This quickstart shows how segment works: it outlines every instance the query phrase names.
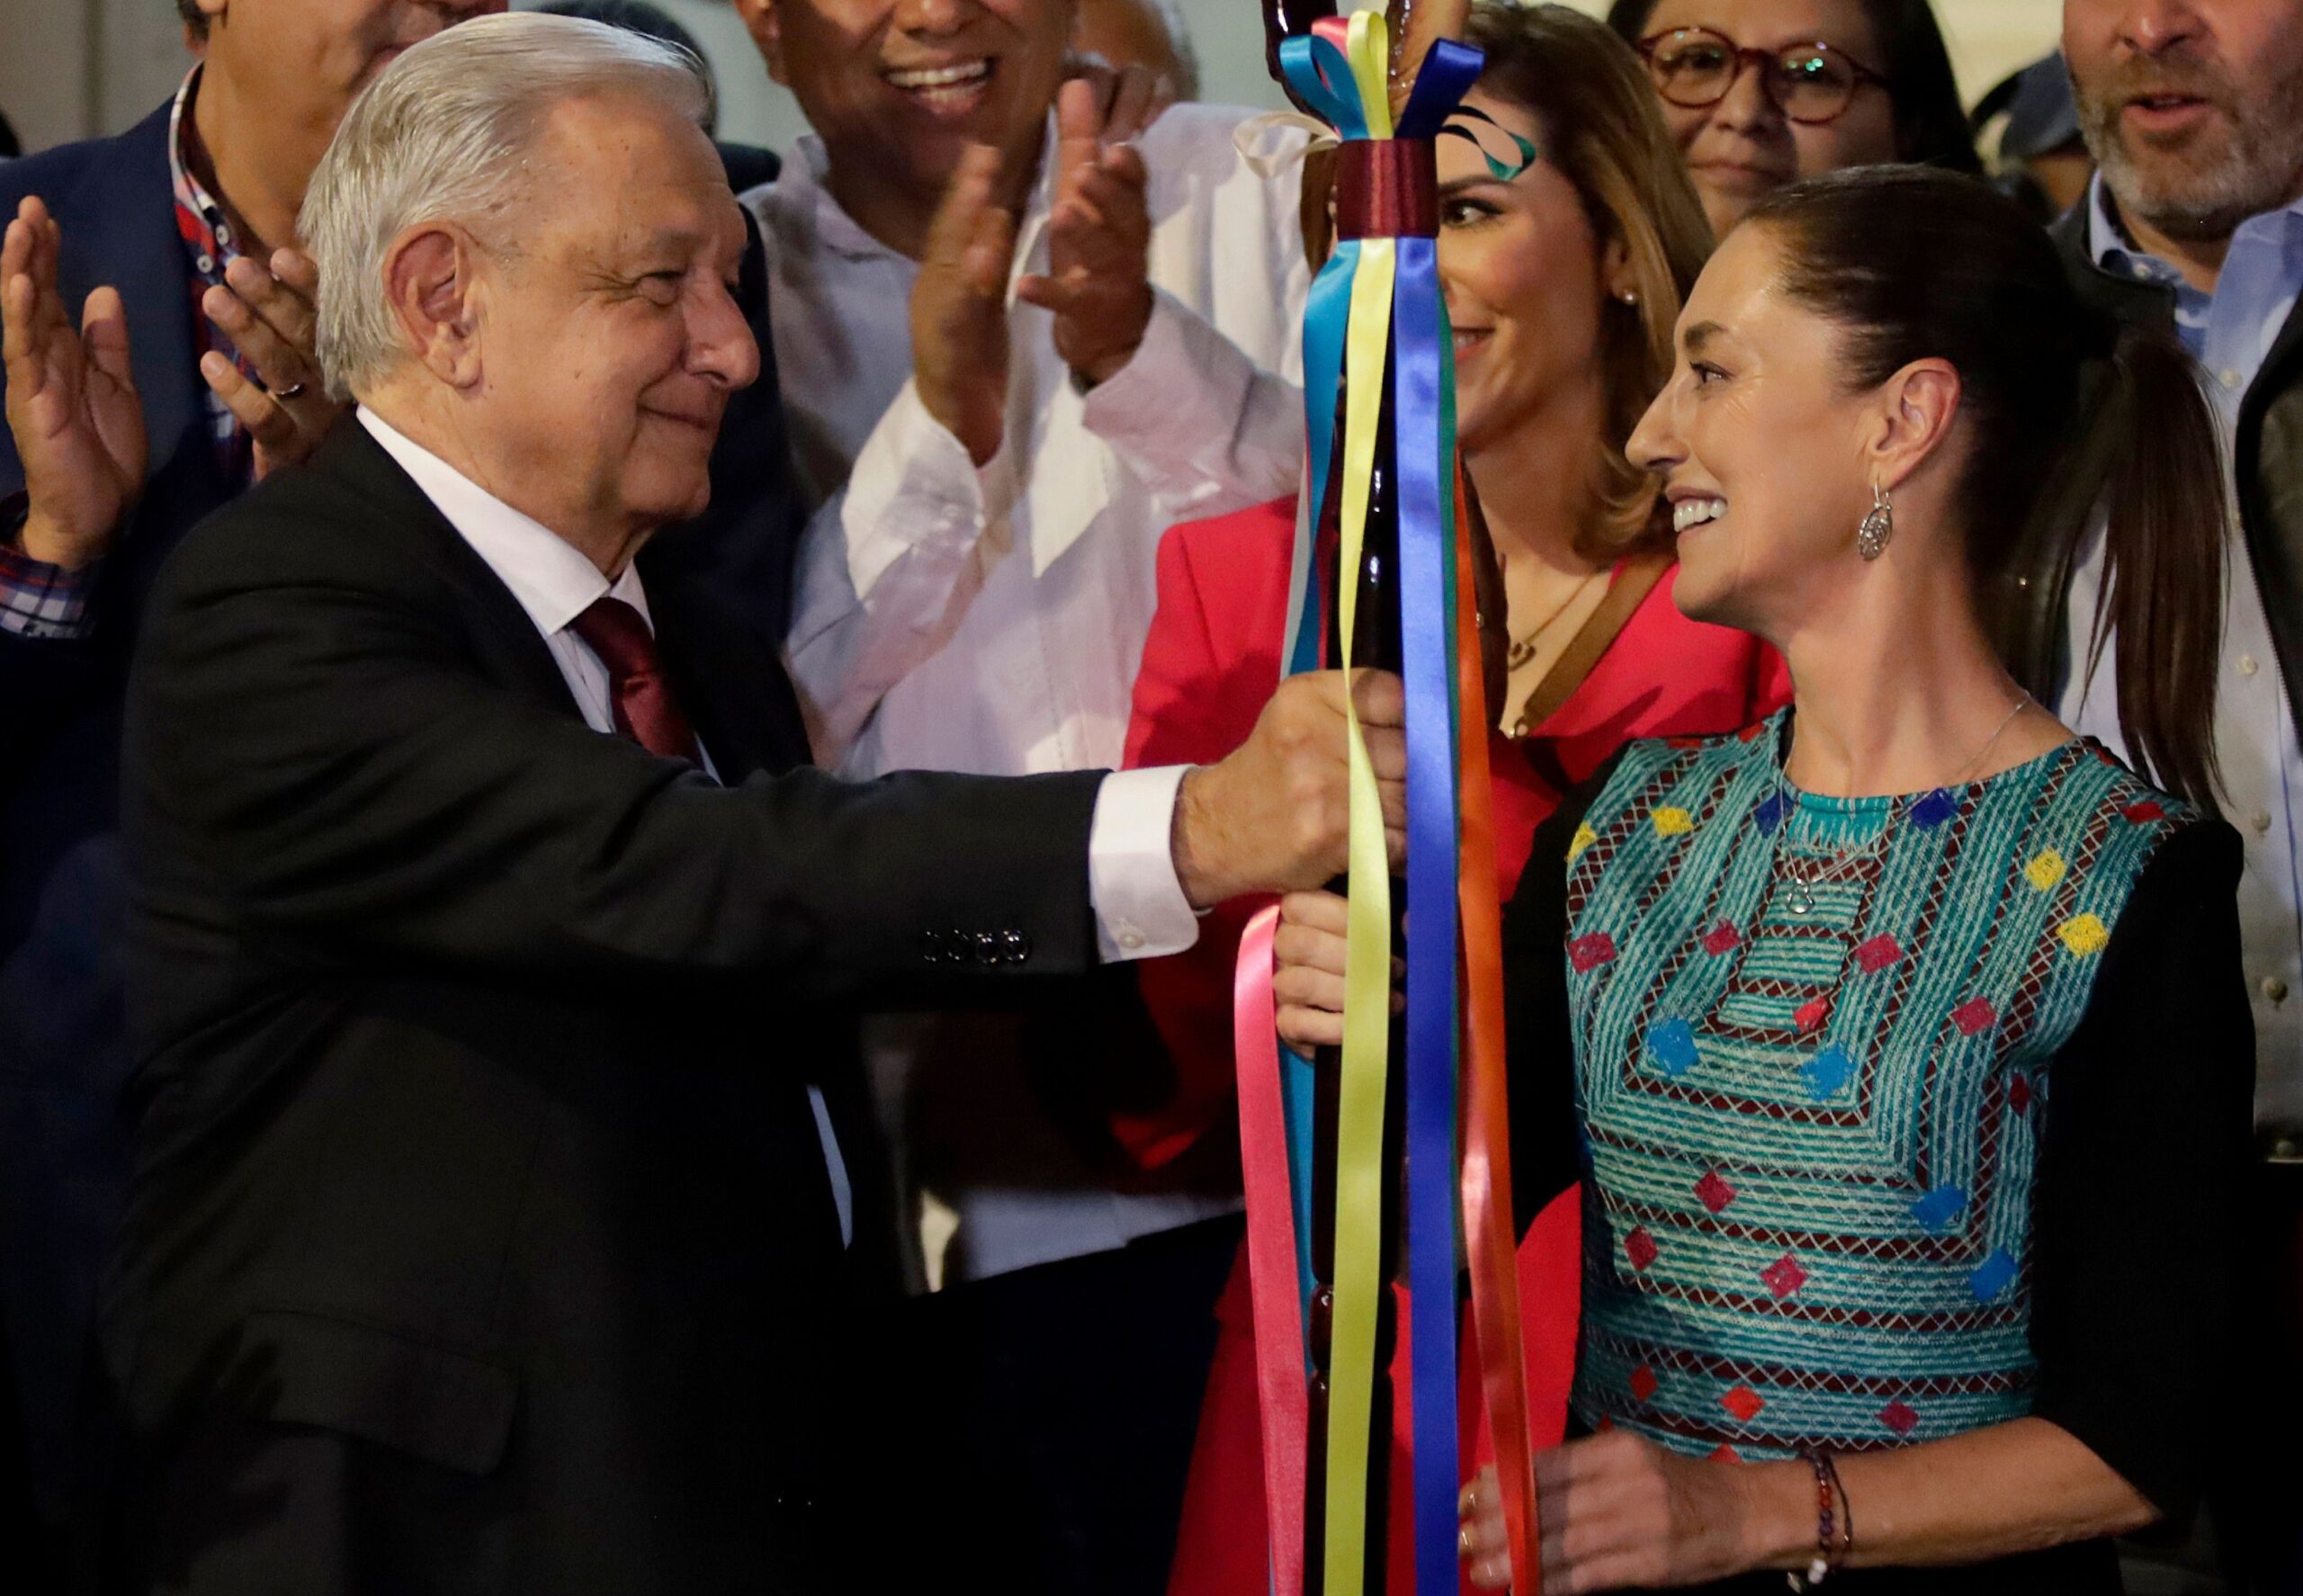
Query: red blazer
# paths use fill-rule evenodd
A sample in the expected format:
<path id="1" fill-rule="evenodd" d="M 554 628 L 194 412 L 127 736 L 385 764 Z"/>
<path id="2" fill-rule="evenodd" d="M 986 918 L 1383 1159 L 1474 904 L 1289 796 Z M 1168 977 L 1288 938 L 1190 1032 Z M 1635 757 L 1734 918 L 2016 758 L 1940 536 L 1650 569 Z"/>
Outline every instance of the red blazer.
<path id="1" fill-rule="evenodd" d="M 1278 681 L 1296 508 L 1293 498 L 1170 529 L 1158 552 L 1158 602 L 1135 689 L 1125 762 L 1131 767 L 1213 762 L 1243 743 Z M 1494 738 L 1494 813 L 1501 877 L 1507 898 L 1525 866 L 1536 829 L 1565 788 L 1584 781 L 1625 743 L 1638 738 L 1718 732 L 1744 727 L 1788 700 L 1789 681 L 1775 651 L 1749 635 L 1687 620 L 1671 602 L 1675 569 L 1660 580 L 1572 698 L 1522 742 Z M 1222 1323 L 1169 1586 L 1171 1596 L 1266 1596 L 1268 1590 L 1253 1332 L 1243 1255 L 1217 1313 Z M 1143 993 L 1176 1065 L 1175 1096 L 1156 1112 L 1114 1120 L 1121 1143 L 1148 1167 L 1165 1163 L 1234 1111 L 1231 993 L 1239 937 L 1261 901 L 1244 901 L 1215 910 L 1188 953 L 1139 965 Z M 1576 1195 L 1568 1192 L 1543 1212 L 1519 1247 L 1533 1425 L 1539 1447 L 1561 1439 L 1574 1358 L 1580 1243 Z M 1402 1472 L 1405 1435 L 1395 1435 L 1391 1589 L 1411 1589 Z"/>

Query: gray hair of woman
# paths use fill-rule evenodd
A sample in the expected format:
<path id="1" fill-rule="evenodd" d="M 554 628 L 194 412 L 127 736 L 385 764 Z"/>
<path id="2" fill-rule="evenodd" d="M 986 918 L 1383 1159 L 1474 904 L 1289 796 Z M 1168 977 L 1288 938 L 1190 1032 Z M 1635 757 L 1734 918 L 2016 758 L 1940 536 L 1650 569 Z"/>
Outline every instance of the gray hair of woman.
<path id="1" fill-rule="evenodd" d="M 299 231 L 319 272 L 317 351 L 331 398 L 351 399 L 396 366 L 406 354 L 387 296 L 383 270 L 394 241 L 411 227 L 451 219 L 470 228 L 486 248 L 507 216 L 551 193 L 533 158 L 556 106 L 574 99 L 619 95 L 653 101 L 701 126 L 709 108 L 707 93 L 686 51 L 597 22 L 533 13 L 510 13 L 462 23 L 417 44 L 382 71 L 353 103 L 313 175 L 299 219 Z"/>

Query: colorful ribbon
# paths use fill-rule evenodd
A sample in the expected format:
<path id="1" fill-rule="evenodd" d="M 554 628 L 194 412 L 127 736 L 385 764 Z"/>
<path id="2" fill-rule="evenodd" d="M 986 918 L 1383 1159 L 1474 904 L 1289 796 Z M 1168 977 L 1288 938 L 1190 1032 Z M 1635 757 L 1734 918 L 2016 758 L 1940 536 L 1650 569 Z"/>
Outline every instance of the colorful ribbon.
<path id="1" fill-rule="evenodd" d="M 1515 1562 L 1531 1590 L 1524 1377 L 1520 1362 L 1501 1050 L 1498 918 L 1476 628 L 1468 618 L 1470 543 L 1456 465 L 1453 352 L 1438 278 L 1430 148 L 1481 70 L 1479 53 L 1446 41 L 1431 48 L 1394 129 L 1388 94 L 1388 34 L 1381 15 L 1364 12 L 1283 43 L 1279 58 L 1292 94 L 1333 126 L 1345 143 L 1336 247 L 1311 288 L 1304 341 L 1307 450 L 1284 657 L 1291 673 L 1319 668 L 1326 641 L 1349 661 L 1360 622 L 1358 579 L 1377 471 L 1387 472 L 1396 525 L 1408 754 L 1405 1108 L 1405 1212 L 1415 1587 L 1438 1596 L 1456 1586 L 1458 1202 L 1468 1220 L 1482 1386 L 1503 1469 Z M 1242 948 L 1235 1006 L 1275 1592 L 1298 1596 L 1314 1571 L 1319 1596 L 1363 1596 L 1370 1475 L 1388 1450 L 1372 1431 L 1382 1276 L 1384 1123 L 1388 1074 L 1392 903 L 1380 805 L 1361 727 L 1348 716 L 1350 813 L 1346 999 L 1335 1137 L 1335 1251 L 1324 1455 L 1308 1455 L 1304 1337 L 1313 1159 L 1303 1068 L 1271 1038 L 1271 914 L 1259 918 Z M 1324 1535 L 1309 1571 L 1302 1529 L 1308 1491 L 1320 1492 Z M 1469 1061 L 1465 1156 L 1457 1152 L 1459 1063 Z M 1331 593 L 1337 636 L 1322 636 Z"/>

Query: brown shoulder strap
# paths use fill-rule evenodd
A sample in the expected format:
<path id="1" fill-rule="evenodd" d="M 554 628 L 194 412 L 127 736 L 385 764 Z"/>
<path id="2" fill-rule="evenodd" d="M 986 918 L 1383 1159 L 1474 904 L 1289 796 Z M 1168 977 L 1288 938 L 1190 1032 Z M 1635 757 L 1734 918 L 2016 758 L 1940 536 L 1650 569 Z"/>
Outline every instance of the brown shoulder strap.
<path id="1" fill-rule="evenodd" d="M 1523 736 L 1538 727 L 1573 696 L 1672 562 L 1670 555 L 1659 551 L 1633 556 L 1622 563 L 1605 596 L 1529 696 L 1516 730 Z"/>

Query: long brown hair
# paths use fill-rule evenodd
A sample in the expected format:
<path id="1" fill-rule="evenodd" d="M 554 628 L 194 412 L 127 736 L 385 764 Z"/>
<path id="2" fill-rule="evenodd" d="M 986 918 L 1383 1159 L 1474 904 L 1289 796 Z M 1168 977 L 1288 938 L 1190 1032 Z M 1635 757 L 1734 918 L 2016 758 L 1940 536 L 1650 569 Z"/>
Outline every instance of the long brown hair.
<path id="1" fill-rule="evenodd" d="M 1628 256 L 1638 301 L 1631 306 L 1609 300 L 1603 326 L 1607 420 L 1596 491 L 1605 512 L 1580 542 L 1586 554 L 1609 559 L 1647 547 L 1668 547 L 1671 533 L 1651 476 L 1630 463 L 1624 448 L 1643 414 L 1672 373 L 1674 326 L 1683 301 L 1714 247 L 1710 227 L 1637 56 L 1601 22 L 1561 4 L 1519 5 L 1480 0 L 1470 13 L 1465 40 L 1486 55 L 1478 88 L 1529 113 L 1545 134 L 1540 154 L 1575 187 L 1600 247 L 1620 239 Z"/>
<path id="2" fill-rule="evenodd" d="M 2121 322 L 2080 298 L 2049 238 L 2017 206 L 1976 181 L 1933 169 L 1899 165 L 1850 169 L 1783 188 L 1755 205 L 1743 225 L 1767 228 L 1781 254 L 1786 291 L 1845 329 L 1846 384 L 1868 390 L 1919 358 L 1945 359 L 1959 372 L 1969 442 L 1958 500 L 1978 599 L 2012 553 L 2061 459 L 2091 440 L 2116 462 L 2107 486 L 2106 589 L 2087 660 L 2073 667 L 2091 672 L 2112 635 L 2120 735 L 2145 774 L 2167 791 L 2212 808 L 2218 778 L 2210 721 L 2221 627 L 2227 516 L 2224 471 L 2213 421 L 2184 351 L 2162 331 Z M 2092 409 L 2083 401 L 2090 363 L 2109 365 L 2110 401 Z"/>

